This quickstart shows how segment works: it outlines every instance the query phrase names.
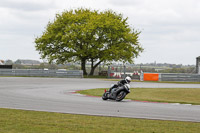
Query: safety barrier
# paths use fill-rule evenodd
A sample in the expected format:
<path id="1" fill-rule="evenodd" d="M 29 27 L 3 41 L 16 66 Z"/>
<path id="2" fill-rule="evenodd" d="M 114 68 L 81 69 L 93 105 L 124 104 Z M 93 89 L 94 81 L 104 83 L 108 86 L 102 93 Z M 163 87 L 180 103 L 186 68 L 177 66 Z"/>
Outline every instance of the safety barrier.
<path id="1" fill-rule="evenodd" d="M 188 74 L 180 73 L 176 74 L 168 73 L 161 73 L 160 76 L 160 81 L 187 81 L 196 82 L 200 82 L 200 75 L 198 74 Z"/>
<path id="2" fill-rule="evenodd" d="M 183 81 L 190 82 L 188 81 L 195 82 L 200 82 L 200 76 L 199 74 L 195 74 L 179 73 L 144 73 L 142 74 L 141 75 L 140 80 L 145 81 Z"/>
<path id="3" fill-rule="evenodd" d="M 159 74 L 157 73 L 144 73 L 143 78 L 144 81 L 159 81 Z"/>
<path id="4" fill-rule="evenodd" d="M 0 69 L 0 76 L 29 76 L 46 77 L 58 77 L 75 78 L 83 78 L 83 71 L 81 70 L 66 70 L 68 71 L 64 70 L 51 70 L 35 69 Z"/>

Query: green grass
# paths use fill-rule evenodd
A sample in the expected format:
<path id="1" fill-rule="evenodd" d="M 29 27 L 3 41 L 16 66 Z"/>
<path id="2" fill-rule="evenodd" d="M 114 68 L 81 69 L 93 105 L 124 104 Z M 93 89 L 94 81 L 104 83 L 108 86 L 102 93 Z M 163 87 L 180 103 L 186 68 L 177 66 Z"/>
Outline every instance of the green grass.
<path id="1" fill-rule="evenodd" d="M 92 116 L 82 115 L 66 114 L 56 113 L 29 111 L 18 110 L 8 109 L 0 109 L 0 132 L 3 133 L 196 133 L 200 131 L 200 123 L 187 122 L 171 121 L 150 120 L 142 119 L 124 118 L 112 117 L 108 117 Z"/>
<path id="2" fill-rule="evenodd" d="M 200 88 L 132 88 L 130 93 L 125 97 L 128 99 L 144 101 L 160 102 L 177 103 L 191 104 L 195 104 L 199 105 L 200 103 Z M 102 96 L 103 92 L 104 94 L 105 87 L 103 90 L 103 88 L 101 89 L 94 89 L 78 91 L 78 93 L 94 96 Z"/>
<path id="3" fill-rule="evenodd" d="M 200 82 L 195 82 L 187 81 L 189 82 L 185 81 L 146 81 L 134 80 L 130 80 L 133 82 L 144 82 L 157 83 L 169 83 L 182 84 L 200 84 Z M 107 78 L 103 79 L 103 80 L 108 81 L 118 81 L 122 79 L 105 79 Z"/>

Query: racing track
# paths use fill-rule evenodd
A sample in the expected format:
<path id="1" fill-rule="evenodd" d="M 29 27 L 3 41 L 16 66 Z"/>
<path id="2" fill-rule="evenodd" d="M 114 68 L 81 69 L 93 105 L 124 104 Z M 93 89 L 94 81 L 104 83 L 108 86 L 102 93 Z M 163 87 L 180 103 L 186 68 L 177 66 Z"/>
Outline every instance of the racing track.
<path id="1" fill-rule="evenodd" d="M 108 101 L 104 101 L 99 97 L 89 97 L 72 93 L 77 90 L 99 88 L 108 88 L 112 84 L 117 82 L 115 81 L 106 81 L 94 79 L 78 79 L 56 78 L 35 78 L 13 77 L 0 77 L 0 108 L 7 108 L 31 110 L 67 113 L 78 114 L 97 115 L 106 116 L 127 117 L 136 118 L 155 119 L 168 120 L 187 121 L 200 122 L 200 105 L 169 104 L 159 103 L 138 102 L 136 101 L 124 100 L 121 102 Z M 176 84 L 154 83 L 147 83 L 138 82 L 134 83 L 131 83 L 131 87 L 160 87 L 158 88 L 167 87 L 172 88 L 176 87 L 185 88 L 200 88 L 200 84 Z"/>

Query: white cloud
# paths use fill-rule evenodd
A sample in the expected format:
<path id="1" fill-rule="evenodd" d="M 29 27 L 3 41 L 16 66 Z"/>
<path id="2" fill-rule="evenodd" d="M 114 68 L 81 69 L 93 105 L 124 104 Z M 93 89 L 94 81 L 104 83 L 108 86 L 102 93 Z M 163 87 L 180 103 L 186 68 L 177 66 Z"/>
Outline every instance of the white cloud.
<path id="1" fill-rule="evenodd" d="M 80 8 L 88 8 L 102 11 L 107 9 L 111 9 L 118 13 L 122 13 L 125 17 L 129 17 L 128 21 L 131 26 L 142 31 L 140 37 L 140 41 L 145 50 L 135 62 L 137 63 L 158 62 L 163 62 L 185 64 L 195 64 L 195 59 L 200 53 L 199 51 L 200 47 L 199 43 L 200 25 L 199 27 L 200 19 L 200 1 L 196 0 L 124 0 L 55 0 L 8 0 L 4 1 L 0 1 L 0 59 L 11 59 L 15 60 L 19 58 L 28 57 L 35 59 L 39 59 L 39 54 L 35 50 L 33 41 L 35 37 L 41 35 L 48 22 L 54 19 L 56 13 L 60 13 L 65 10 Z M 14 48 L 13 46 L 18 46 L 18 48 Z M 25 51 L 21 50 L 24 48 L 26 49 Z"/>
<path id="2" fill-rule="evenodd" d="M 25 0 L 7 0 L 5 1 L 1 1 L 0 7 L 7 8 L 13 10 L 31 11 L 45 10 L 47 9 L 54 8 L 55 6 L 55 2 L 52 0 L 27 0 L 29 1 Z"/>

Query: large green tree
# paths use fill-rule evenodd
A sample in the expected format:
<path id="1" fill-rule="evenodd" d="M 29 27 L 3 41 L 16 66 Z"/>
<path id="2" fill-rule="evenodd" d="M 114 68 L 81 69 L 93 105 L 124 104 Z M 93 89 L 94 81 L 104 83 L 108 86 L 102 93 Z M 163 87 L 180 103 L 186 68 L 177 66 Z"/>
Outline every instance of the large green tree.
<path id="1" fill-rule="evenodd" d="M 79 9 L 75 10 L 65 11 L 60 14 L 56 14 L 56 16 L 53 22 L 49 22 L 45 30 L 41 36 L 35 39 L 36 46 L 36 50 L 38 50 L 42 58 L 46 58 L 49 62 L 56 61 L 56 63 L 75 62 L 79 61 L 81 64 L 81 68 L 86 76 L 87 75 L 86 68 L 86 64 L 87 62 L 91 63 L 91 68 L 90 75 L 93 75 L 95 68 L 102 62 L 107 62 L 119 61 L 132 63 L 134 58 L 136 58 L 139 54 L 143 50 L 138 40 L 140 32 L 130 27 L 127 22 L 127 18 L 123 18 L 122 14 L 118 14 L 110 10 L 102 12 L 94 10 L 86 9 Z"/>

